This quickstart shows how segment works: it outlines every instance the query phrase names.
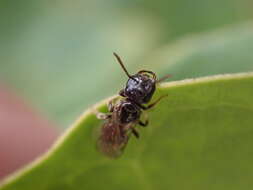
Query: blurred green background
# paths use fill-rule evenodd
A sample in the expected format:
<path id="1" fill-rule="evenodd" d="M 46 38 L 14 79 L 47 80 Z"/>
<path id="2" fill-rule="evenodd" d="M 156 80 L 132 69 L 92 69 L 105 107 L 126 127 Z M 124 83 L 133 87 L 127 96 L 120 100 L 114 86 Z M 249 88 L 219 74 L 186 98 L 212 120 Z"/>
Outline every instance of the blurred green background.
<path id="1" fill-rule="evenodd" d="M 174 80 L 221 73 L 249 71 L 253 69 L 252 56 L 247 58 L 253 47 L 251 42 L 243 49 L 241 54 L 233 56 L 233 52 L 241 51 L 235 48 L 224 53 L 232 56 L 231 60 L 226 62 L 222 66 L 222 54 L 218 57 L 210 54 L 206 57 L 194 58 L 196 49 L 205 51 L 205 47 L 211 47 L 213 51 L 227 43 L 226 38 L 235 40 L 243 36 L 245 42 L 252 33 L 252 27 L 247 24 L 253 16 L 253 0 L 159 0 L 155 1 L 147 0 L 109 0 L 105 1 L 97 0 L 76 0 L 72 1 L 62 0 L 53 0 L 49 1 L 41 0 L 19 1 L 1 0 L 0 5 L 0 81 L 14 89 L 16 93 L 23 97 L 48 118 L 57 122 L 62 129 L 67 127 L 89 106 L 106 97 L 117 93 L 124 85 L 126 77 L 112 55 L 113 50 L 122 57 L 131 74 L 140 69 L 144 68 L 153 70 L 159 74 L 171 73 Z M 226 27 L 233 34 L 226 35 L 226 29 L 222 34 L 222 38 L 214 32 Z M 181 58 L 186 54 L 192 57 L 192 64 L 184 63 Z M 180 62 L 177 66 L 170 64 L 167 58 L 171 58 L 173 62 Z M 200 37 L 212 31 L 214 31 L 210 38 Z M 233 41 L 234 45 L 242 41 Z M 244 32 L 240 32 L 241 27 Z"/>

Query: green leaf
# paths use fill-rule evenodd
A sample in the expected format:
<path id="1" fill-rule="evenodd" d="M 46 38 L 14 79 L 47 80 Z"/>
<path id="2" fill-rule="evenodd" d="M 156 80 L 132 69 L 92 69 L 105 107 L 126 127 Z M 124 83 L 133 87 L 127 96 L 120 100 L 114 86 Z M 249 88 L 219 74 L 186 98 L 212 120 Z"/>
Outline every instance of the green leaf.
<path id="1" fill-rule="evenodd" d="M 46 190 L 59 189 L 63 190 L 84 189 L 178 189 L 193 189 L 197 190 L 210 189 L 248 189 L 253 186 L 253 168 L 252 164 L 253 156 L 252 152 L 253 138 L 253 103 L 252 99 L 253 91 L 253 73 L 225 75 L 167 83 L 158 88 L 154 99 L 163 94 L 169 94 L 168 98 L 164 99 L 158 106 L 149 112 L 150 125 L 146 128 L 137 127 L 142 137 L 138 140 L 132 137 L 122 157 L 115 160 L 106 158 L 96 151 L 94 133 L 102 122 L 97 120 L 91 109 L 85 112 L 83 116 L 77 121 L 45 156 L 5 182 L 1 190 Z M 96 106 L 102 111 L 106 111 L 107 100 Z"/>

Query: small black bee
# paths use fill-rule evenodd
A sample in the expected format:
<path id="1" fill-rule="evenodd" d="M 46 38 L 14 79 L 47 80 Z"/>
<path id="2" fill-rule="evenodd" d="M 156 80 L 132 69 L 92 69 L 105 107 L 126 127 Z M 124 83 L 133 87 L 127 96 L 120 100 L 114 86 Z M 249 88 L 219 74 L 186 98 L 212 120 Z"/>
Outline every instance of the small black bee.
<path id="1" fill-rule="evenodd" d="M 134 75 L 129 74 L 119 56 L 115 52 L 114 55 L 118 61 L 124 71 L 129 78 L 126 84 L 126 87 L 119 92 L 119 95 L 124 97 L 115 103 L 114 104 L 114 100 L 111 100 L 108 105 L 109 113 L 98 113 L 96 118 L 106 120 L 101 129 L 101 133 L 97 145 L 99 150 L 107 156 L 115 158 L 121 155 L 123 151 L 127 144 L 131 134 L 132 134 L 137 138 L 139 138 L 139 133 L 135 130 L 136 123 L 144 127 L 148 125 L 148 120 L 144 121 L 144 122 L 139 119 L 143 110 L 147 110 L 153 107 L 163 98 L 168 95 L 162 96 L 154 102 L 147 106 L 142 105 L 149 103 L 156 89 L 156 84 L 170 77 L 170 75 L 165 76 L 159 80 L 157 80 L 155 73 L 151 71 L 143 70 Z"/>

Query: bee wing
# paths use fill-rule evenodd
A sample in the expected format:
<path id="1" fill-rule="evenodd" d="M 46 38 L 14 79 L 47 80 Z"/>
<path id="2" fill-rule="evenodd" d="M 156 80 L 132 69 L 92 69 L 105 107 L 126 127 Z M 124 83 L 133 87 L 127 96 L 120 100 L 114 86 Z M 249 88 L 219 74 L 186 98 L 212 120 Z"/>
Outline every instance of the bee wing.
<path id="1" fill-rule="evenodd" d="M 104 154 L 109 157 L 116 158 L 120 156 L 123 152 L 126 145 L 128 141 L 129 137 L 126 133 L 121 130 L 121 126 L 115 122 L 109 121 L 105 123 L 104 123 L 101 129 L 101 133 L 99 138 L 97 142 L 97 146 L 98 150 Z"/>

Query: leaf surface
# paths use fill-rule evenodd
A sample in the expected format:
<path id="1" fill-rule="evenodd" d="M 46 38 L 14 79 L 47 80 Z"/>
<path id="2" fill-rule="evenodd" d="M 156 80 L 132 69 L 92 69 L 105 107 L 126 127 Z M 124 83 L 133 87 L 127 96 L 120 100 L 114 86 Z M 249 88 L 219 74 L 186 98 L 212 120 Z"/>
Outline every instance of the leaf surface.
<path id="1" fill-rule="evenodd" d="M 137 127 L 142 137 L 138 140 L 132 137 L 123 155 L 118 160 L 108 159 L 96 151 L 95 145 L 96 139 L 94 133 L 101 125 L 101 121 L 97 120 L 91 110 L 87 110 L 81 118 L 72 126 L 47 155 L 42 158 L 5 182 L 1 190 L 10 190 L 57 189 L 65 190 L 82 189 L 194 189 L 246 189 L 252 186 L 253 167 L 251 163 L 253 158 L 252 148 L 253 142 L 253 103 L 252 99 L 253 89 L 253 72 L 244 74 L 224 75 L 214 77 L 189 80 L 178 82 L 166 83 L 159 87 L 155 95 L 154 99 L 163 94 L 170 95 L 155 108 L 148 112 L 150 121 L 150 125 L 146 128 Z M 107 100 L 97 105 L 98 110 L 106 111 Z"/>

